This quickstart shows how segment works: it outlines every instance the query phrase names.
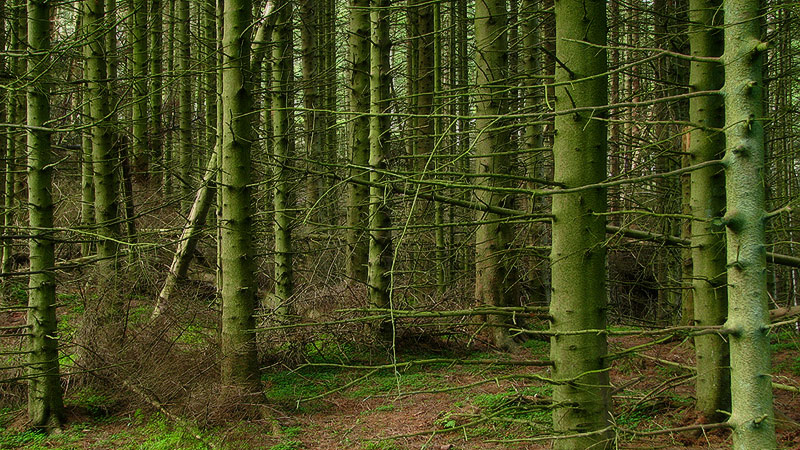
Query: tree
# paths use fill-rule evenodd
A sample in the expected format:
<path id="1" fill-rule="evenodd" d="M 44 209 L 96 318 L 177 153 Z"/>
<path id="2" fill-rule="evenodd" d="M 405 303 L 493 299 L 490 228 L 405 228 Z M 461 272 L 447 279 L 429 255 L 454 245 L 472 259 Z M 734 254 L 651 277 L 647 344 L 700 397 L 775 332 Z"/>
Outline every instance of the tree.
<path id="1" fill-rule="evenodd" d="M 254 330 L 255 326 L 253 315 L 256 303 L 252 257 L 251 169 L 252 128 L 252 108 L 250 70 L 250 37 L 249 28 L 252 23 L 252 3 L 248 0 L 229 0 L 224 3 L 222 47 L 222 112 L 221 184 L 221 252 L 222 286 L 221 377 L 223 386 L 248 393 L 258 392 L 259 384 Z"/>
<path id="2" fill-rule="evenodd" d="M 98 271 L 99 281 L 104 282 L 113 280 L 116 273 L 120 231 L 117 181 L 115 169 L 117 159 L 112 144 L 112 136 L 111 115 L 109 105 L 109 78 L 107 70 L 106 49 L 106 41 L 104 31 L 105 5 L 103 0 L 84 0 L 83 13 L 83 22 L 86 37 L 88 41 L 85 47 L 87 91 L 92 125 L 92 152 L 93 178 L 95 197 L 95 220 L 98 234 L 97 255 L 100 261 Z M 99 306 L 97 311 L 90 311 L 99 313 L 100 327 L 117 323 L 116 319 L 121 312 L 120 306 L 112 295 L 112 301 Z"/>
<path id="3" fill-rule="evenodd" d="M 477 68 L 476 122 L 477 136 L 475 144 L 475 171 L 477 175 L 476 182 L 481 188 L 474 192 L 479 203 L 495 207 L 508 208 L 513 202 L 507 193 L 492 188 L 507 186 L 507 179 L 491 176 L 508 174 L 510 170 L 510 156 L 504 149 L 510 138 L 504 115 L 508 113 L 508 93 L 505 87 L 508 73 L 507 18 L 505 0 L 477 0 L 475 14 L 475 32 L 476 46 L 475 61 Z M 479 212 L 477 219 L 480 223 L 476 229 L 475 296 L 478 305 L 511 306 L 509 275 L 513 272 L 509 250 L 511 239 L 511 227 L 503 221 L 501 216 L 491 212 Z M 506 348 L 513 345 L 501 316 L 487 316 L 493 343 L 497 346 Z"/>
<path id="4" fill-rule="evenodd" d="M 293 120 L 293 111 L 291 103 L 291 82 L 293 74 L 292 15 L 293 4 L 291 0 L 281 0 L 275 2 L 276 21 L 272 31 L 273 52 L 272 99 L 273 124 L 274 190 L 273 198 L 275 215 L 274 220 L 275 246 L 275 301 L 286 312 L 287 302 L 293 294 L 294 284 L 292 257 L 291 209 L 293 205 L 290 190 L 290 164 L 294 146 L 290 136 L 290 131 Z"/>
<path id="5" fill-rule="evenodd" d="M 31 376 L 28 386 L 28 407 L 29 419 L 35 428 L 59 429 L 64 419 L 63 404 L 59 368 L 56 310 L 56 285 L 54 269 L 55 263 L 53 227 L 52 174 L 50 132 L 47 128 L 50 121 L 50 90 L 47 72 L 50 58 L 50 35 L 51 19 L 49 2 L 29 0 L 27 6 L 29 55 L 27 59 L 27 70 L 31 81 L 27 88 L 27 109 L 28 185 L 29 221 L 33 237 L 29 240 L 31 274 L 29 278 L 28 323 L 30 327 L 29 372 Z"/>
<path id="6" fill-rule="evenodd" d="M 134 159 L 133 166 L 137 173 L 146 174 L 148 170 L 149 162 L 147 135 L 147 103 L 149 95 L 147 89 L 148 62 L 147 39 L 147 0 L 129 0 L 130 4 L 130 40 L 132 47 L 132 65 L 131 69 L 133 94 L 131 120 L 133 125 L 132 134 L 132 155 Z M 129 216 L 127 220 L 133 220 Z"/>
<path id="7" fill-rule="evenodd" d="M 553 196 L 553 208 L 551 265 L 552 273 L 551 330 L 554 334 L 550 342 L 554 379 L 567 382 L 554 386 L 553 401 L 556 406 L 553 412 L 554 431 L 566 434 L 583 433 L 581 437 L 562 439 L 553 442 L 556 449 L 608 448 L 610 439 L 607 430 L 610 401 L 608 368 L 605 359 L 607 346 L 605 334 L 580 331 L 606 329 L 606 268 L 605 229 L 606 189 L 597 187 Z M 606 42 L 606 2 L 602 0 L 560 0 L 555 3 L 556 62 L 556 109 L 554 147 L 554 181 L 568 188 L 575 188 L 599 182 L 606 178 L 606 124 L 595 117 L 604 115 L 590 107 L 604 106 L 607 102 L 606 52 L 588 44 L 604 46 Z"/>
<path id="8" fill-rule="evenodd" d="M 694 218 L 691 223 L 693 281 L 694 323 L 703 326 L 723 324 L 727 315 L 726 267 L 724 233 L 713 223 L 724 214 L 725 202 L 723 169 L 717 165 L 691 171 L 691 211 Z M 722 336 L 709 334 L 695 337 L 697 368 L 696 391 L 697 409 L 710 424 L 723 419 L 722 412 L 730 409 L 730 389 L 728 345 Z M 725 134 L 715 131 L 724 127 L 723 99 L 721 95 L 710 95 L 689 99 L 689 121 L 696 125 L 689 135 L 690 164 L 694 165 L 721 158 L 725 143 Z M 721 20 L 718 10 L 722 2 L 711 0 L 692 0 L 689 9 L 691 27 L 689 35 L 692 56 L 704 58 L 721 56 L 723 49 L 722 30 L 716 28 Z M 721 62 L 691 61 L 690 84 L 695 91 L 711 91 L 720 89 L 724 81 L 724 71 Z"/>
<path id="9" fill-rule="evenodd" d="M 392 238 L 390 229 L 391 221 L 389 205 L 390 192 L 383 185 L 387 178 L 381 173 L 387 169 L 386 160 L 391 136 L 389 106 L 390 64 L 389 60 L 391 47 L 388 16 L 389 0 L 371 0 L 371 28 L 370 113 L 370 156 L 369 165 L 371 169 L 370 176 L 369 231 L 370 235 L 369 246 L 368 277 L 369 302 L 371 307 L 383 309 L 391 307 L 391 292 Z M 384 342 L 390 341 L 392 331 L 390 322 L 381 322 L 375 331 L 377 338 Z"/>
<path id="10" fill-rule="evenodd" d="M 724 87 L 726 152 L 725 156 L 726 212 L 723 221 L 727 228 L 728 316 L 725 327 L 729 332 L 731 371 L 731 416 L 728 421 L 733 427 L 733 448 L 738 449 L 765 449 L 776 448 L 775 429 L 770 371 L 769 320 L 766 271 L 766 249 L 765 222 L 768 218 L 765 209 L 764 163 L 763 92 L 763 58 L 768 46 L 761 41 L 761 11 L 759 2 L 752 0 L 725 0 L 723 4 L 724 14 L 724 42 L 725 82 Z"/>
<path id="11" fill-rule="evenodd" d="M 365 282 L 367 277 L 368 242 L 364 233 L 368 223 L 369 187 L 364 183 L 369 177 L 365 170 L 369 163 L 369 110 L 370 106 L 369 95 L 370 83 L 369 79 L 370 51 L 369 41 L 370 29 L 369 0 L 350 0 L 349 43 L 350 80 L 348 88 L 350 92 L 350 111 L 352 115 L 349 119 L 349 146 L 351 167 L 349 176 L 362 183 L 348 183 L 347 215 L 348 249 L 347 277 L 352 281 Z"/>

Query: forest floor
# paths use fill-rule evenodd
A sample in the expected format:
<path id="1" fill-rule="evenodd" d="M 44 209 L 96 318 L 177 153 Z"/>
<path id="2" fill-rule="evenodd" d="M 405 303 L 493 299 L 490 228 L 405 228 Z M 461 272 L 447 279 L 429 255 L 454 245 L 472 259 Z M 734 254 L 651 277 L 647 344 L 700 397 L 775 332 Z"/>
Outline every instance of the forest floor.
<path id="1" fill-rule="evenodd" d="M 217 422 L 197 420 L 196 407 L 192 414 L 183 414 L 185 405 L 168 404 L 169 418 L 147 403 L 111 392 L 66 385 L 67 424 L 61 433 L 48 436 L 26 430 L 22 395 L 8 384 L 0 385 L 0 394 L 7 395 L 0 413 L 0 449 L 263 449 L 267 450 L 324 449 L 381 450 L 418 449 L 440 450 L 479 449 L 546 449 L 552 444 L 530 439 L 550 435 L 550 386 L 527 375 L 549 376 L 546 368 L 524 366 L 523 361 L 547 358 L 548 344 L 538 340 L 529 340 L 513 352 L 496 352 L 484 346 L 425 339 L 414 342 L 406 340 L 402 348 L 415 350 L 396 354 L 397 362 L 455 358 L 460 362 L 420 363 L 394 369 L 363 369 L 320 364 L 291 369 L 277 364 L 266 368 L 262 380 L 272 421 L 232 420 Z M 717 449 L 730 447 L 730 432 L 723 430 L 645 436 L 627 431 L 646 432 L 695 424 L 694 404 L 693 350 L 690 339 L 678 339 L 646 347 L 635 356 L 617 359 L 610 374 L 613 389 L 613 422 L 617 427 L 617 449 Z M 772 336 L 774 382 L 800 387 L 800 336 L 789 330 Z M 780 449 L 800 449 L 800 393 L 775 389 Z M 612 353 L 651 342 L 650 338 L 631 336 L 609 339 Z M 24 321 L 22 313 L 1 314 L 0 326 L 18 325 Z M 363 360 L 338 360 L 339 365 L 365 364 Z M 186 347 L 199 343 L 195 338 L 181 340 Z M 191 420 L 174 420 L 191 415 Z M 69 324 L 69 315 L 61 318 Z"/>

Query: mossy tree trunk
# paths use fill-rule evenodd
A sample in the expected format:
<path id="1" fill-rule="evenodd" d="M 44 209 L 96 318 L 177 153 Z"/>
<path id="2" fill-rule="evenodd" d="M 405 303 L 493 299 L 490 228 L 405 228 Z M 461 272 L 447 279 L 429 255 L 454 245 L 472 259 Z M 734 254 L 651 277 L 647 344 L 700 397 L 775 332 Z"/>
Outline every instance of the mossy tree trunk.
<path id="1" fill-rule="evenodd" d="M 273 169 L 274 188 L 273 197 L 275 215 L 274 220 L 275 244 L 275 299 L 282 311 L 286 312 L 287 303 L 292 295 L 294 288 L 294 281 L 292 259 L 292 212 L 293 204 L 290 189 L 290 170 L 293 146 L 290 135 L 294 110 L 291 104 L 291 82 L 293 74 L 292 0 L 277 0 L 275 4 L 276 21 L 272 31 L 273 69 L 272 82 L 273 140 L 273 157 L 275 163 Z"/>
<path id="2" fill-rule="evenodd" d="M 603 113 L 587 112 L 561 114 L 557 112 L 582 107 L 601 106 L 607 104 L 606 52 L 580 42 L 602 46 L 606 44 L 606 2 L 602 0 L 560 0 L 555 2 L 556 59 L 561 62 L 556 66 L 556 110 L 554 148 L 554 181 L 571 188 L 600 182 L 606 178 L 606 123 L 592 118 Z M 605 212 L 607 208 L 605 190 L 596 188 L 553 197 L 552 251 L 551 256 L 552 277 L 551 330 L 555 333 L 606 328 L 606 285 Z M 611 436 L 603 431 L 609 424 L 608 410 L 610 405 L 609 378 L 605 357 L 607 350 L 606 335 L 601 333 L 555 335 L 551 340 L 551 357 L 553 361 L 553 377 L 557 380 L 571 380 L 566 384 L 554 386 L 553 401 L 558 407 L 552 412 L 555 432 L 566 434 L 585 433 L 582 437 L 555 440 L 554 448 L 564 450 L 609 448 Z"/>
<path id="3" fill-rule="evenodd" d="M 29 0 L 27 5 L 28 29 L 28 44 L 27 71 L 31 81 L 27 88 L 27 125 L 31 127 L 27 134 L 28 162 L 28 190 L 29 220 L 32 236 L 29 241 L 30 257 L 30 268 L 27 321 L 30 332 L 28 402 L 29 420 L 34 427 L 52 429 L 60 427 L 64 419 L 62 392 L 59 374 L 59 367 L 56 310 L 56 282 L 53 268 L 55 264 L 53 230 L 52 174 L 50 132 L 42 129 L 50 124 L 50 90 L 47 71 L 50 57 L 50 5 L 48 1 Z"/>
<path id="4" fill-rule="evenodd" d="M 390 56 L 391 44 L 389 36 L 389 0 L 371 0 L 371 34 L 370 109 L 371 113 L 369 134 L 370 148 L 369 166 L 374 169 L 383 170 L 387 168 L 386 160 L 389 147 L 391 118 L 387 115 L 390 110 L 389 98 L 390 78 Z M 383 173 L 377 171 L 370 171 L 370 202 L 369 206 L 370 228 L 368 275 L 369 301 L 371 308 L 389 308 L 391 304 L 391 276 L 390 272 L 393 260 L 390 212 L 390 191 L 380 185 L 385 182 Z M 391 339 L 391 322 L 381 322 L 375 331 L 377 338 L 385 343 Z"/>
<path id="5" fill-rule="evenodd" d="M 690 204 L 694 219 L 691 225 L 694 319 L 694 324 L 701 326 L 722 325 L 727 315 L 726 265 L 724 231 L 712 223 L 723 215 L 725 206 L 725 189 L 724 170 L 720 167 L 709 167 L 693 171 L 690 176 L 691 190 Z M 705 422 L 716 422 L 724 419 L 722 411 L 730 411 L 730 366 L 728 344 L 722 336 L 708 334 L 695 337 L 697 369 L 696 387 L 697 409 Z M 689 135 L 690 166 L 721 158 L 725 143 L 725 135 L 717 130 L 724 127 L 724 99 L 720 96 L 691 97 L 689 104 L 690 121 L 698 126 Z M 691 27 L 689 35 L 691 55 L 701 57 L 719 57 L 723 51 L 723 34 L 719 26 L 722 18 L 719 13 L 722 0 L 691 0 L 689 10 Z M 721 63 L 694 61 L 690 67 L 690 84 L 695 91 L 719 90 L 724 82 L 724 69 Z"/>
<path id="6" fill-rule="evenodd" d="M 475 61 L 477 68 L 476 113 L 479 117 L 476 122 L 477 136 L 475 146 L 475 172 L 479 175 L 476 179 L 477 184 L 487 189 L 478 189 L 475 194 L 479 203 L 497 207 L 511 207 L 512 199 L 504 193 L 491 191 L 492 187 L 506 185 L 507 179 L 490 175 L 510 174 L 510 156 L 503 152 L 511 137 L 502 116 L 508 113 L 508 93 L 506 88 L 508 69 L 507 16 L 505 0 L 477 0 L 475 14 L 475 34 L 476 44 Z M 511 306 L 509 275 L 512 271 L 508 250 L 511 240 L 511 229 L 509 224 L 501 221 L 499 215 L 491 213 L 480 213 L 476 219 L 481 222 L 476 229 L 475 294 L 478 305 L 499 306 Z M 512 342 L 501 316 L 490 316 L 486 318 L 495 345 L 505 348 L 511 346 Z"/>
<path id="7" fill-rule="evenodd" d="M 221 200 L 220 237 L 222 281 L 221 379 L 224 387 L 232 389 L 232 393 L 239 391 L 250 393 L 257 392 L 259 385 L 255 335 L 252 330 L 255 326 L 254 313 L 256 302 L 252 256 L 251 168 L 252 126 L 252 107 L 250 70 L 250 34 L 248 30 L 252 23 L 252 2 L 248 0 L 228 0 L 224 3 L 222 49 L 222 105 L 223 115 L 221 161 Z"/>
<path id="8" fill-rule="evenodd" d="M 370 146 L 369 141 L 370 79 L 370 23 L 369 0 L 350 0 L 349 41 L 350 82 L 348 87 L 350 92 L 349 142 L 350 162 L 354 166 L 350 171 L 350 176 L 357 180 L 368 181 L 369 175 L 365 169 L 369 163 Z M 363 183 L 348 183 L 347 226 L 348 256 L 347 275 L 351 282 L 365 282 L 367 277 L 368 243 L 365 232 L 368 222 L 369 187 Z"/>
<path id="9" fill-rule="evenodd" d="M 727 205 L 724 220 L 727 228 L 728 318 L 724 327 L 732 332 L 728 335 L 730 346 L 732 414 L 728 422 L 734 427 L 733 444 L 734 449 L 776 449 L 775 429 L 770 371 L 769 320 L 766 271 L 765 204 L 764 165 L 765 155 L 763 118 L 763 61 L 767 46 L 761 42 L 761 8 L 757 0 L 724 0 L 723 4 L 724 14 L 725 111 L 726 161 L 726 187 Z"/>

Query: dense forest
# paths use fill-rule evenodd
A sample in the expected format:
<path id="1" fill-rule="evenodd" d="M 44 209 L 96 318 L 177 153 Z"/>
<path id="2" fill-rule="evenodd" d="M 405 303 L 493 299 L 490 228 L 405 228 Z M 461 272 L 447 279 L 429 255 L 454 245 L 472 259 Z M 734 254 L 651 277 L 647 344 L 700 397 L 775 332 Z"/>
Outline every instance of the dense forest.
<path id="1" fill-rule="evenodd" d="M 769 0 L 114 0 L 0 1 L 0 448 L 63 449 L 491 449 L 732 448 L 744 450 L 800 448 L 800 223 L 800 3 Z"/>

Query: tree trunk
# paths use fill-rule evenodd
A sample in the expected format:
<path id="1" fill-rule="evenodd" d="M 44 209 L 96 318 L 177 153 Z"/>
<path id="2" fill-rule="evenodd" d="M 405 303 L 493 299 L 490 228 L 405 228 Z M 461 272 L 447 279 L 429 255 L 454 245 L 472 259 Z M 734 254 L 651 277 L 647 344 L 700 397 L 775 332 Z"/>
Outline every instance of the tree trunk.
<path id="1" fill-rule="evenodd" d="M 30 327 L 29 372 L 31 376 L 28 386 L 28 413 L 31 424 L 37 428 L 58 429 L 64 420 L 62 393 L 59 372 L 56 308 L 56 282 L 53 268 L 55 264 L 53 234 L 52 170 L 51 157 L 50 132 L 40 129 L 30 128 L 27 134 L 28 162 L 28 186 L 29 220 L 32 236 L 29 242 L 30 254 L 30 266 L 28 312 L 27 322 Z M 28 24 L 28 47 L 27 68 L 31 83 L 27 89 L 27 125 L 31 127 L 48 127 L 50 118 L 50 89 L 45 71 L 49 68 L 50 32 L 50 8 L 48 2 L 29 1 L 27 10 Z"/>
<path id="2" fill-rule="evenodd" d="M 150 85 L 148 94 L 150 98 L 150 118 L 151 122 L 149 136 L 150 158 L 160 167 L 160 171 L 164 170 L 162 159 L 163 151 L 163 119 L 162 114 L 164 113 L 162 95 L 163 62 L 162 57 L 164 51 L 163 40 L 163 13 L 161 0 L 150 0 L 150 9 L 149 13 L 150 19 L 150 37 L 149 81 Z"/>
<path id="3" fill-rule="evenodd" d="M 179 79 L 179 93 L 178 97 L 179 109 L 179 122 L 178 127 L 179 131 L 178 148 L 179 171 L 181 190 L 181 211 L 187 213 L 191 205 L 191 200 L 193 192 L 193 186 L 191 180 L 193 163 L 191 122 L 192 117 L 190 59 L 189 8 L 189 0 L 176 0 L 176 34 L 175 39 L 178 46 L 177 53 L 177 75 Z"/>
<path id="4" fill-rule="evenodd" d="M 252 23 L 252 5 L 250 0 L 227 0 L 224 5 L 222 52 L 222 105 L 223 114 L 221 164 L 221 244 L 222 291 L 221 370 L 222 384 L 235 394 L 238 389 L 248 393 L 256 393 L 259 388 L 255 335 L 252 331 L 255 327 L 254 314 L 256 299 L 252 258 L 251 167 L 252 123 L 252 109 L 251 86 L 248 72 L 250 67 L 250 40 L 248 30 Z"/>
<path id="5" fill-rule="evenodd" d="M 370 167 L 377 170 L 370 172 L 370 181 L 375 184 L 370 186 L 370 203 L 369 207 L 370 225 L 368 284 L 370 308 L 389 308 L 391 304 L 391 269 L 393 257 L 389 200 L 392 195 L 379 185 L 384 182 L 384 175 L 380 172 L 387 168 L 386 159 L 389 148 L 391 128 L 389 95 L 390 77 L 390 65 L 389 8 L 390 0 L 372 0 L 371 5 L 371 54 L 370 89 L 371 93 L 370 110 Z M 375 330 L 376 338 L 382 342 L 391 342 L 392 323 L 385 321 L 378 324 Z"/>
<path id="6" fill-rule="evenodd" d="M 725 202 L 725 186 L 724 171 L 719 167 L 703 168 L 690 173 L 692 221 L 691 242 L 693 277 L 694 324 L 701 326 L 722 325 L 727 317 L 727 291 L 724 231 L 712 223 L 724 214 Z M 698 375 L 696 381 L 697 410 L 709 424 L 724 419 L 722 411 L 730 411 L 730 366 L 728 344 L 722 336 L 709 334 L 695 337 L 695 346 Z M 717 130 L 724 127 L 724 99 L 720 96 L 693 97 L 689 102 L 690 121 L 698 126 L 689 135 L 690 165 L 721 158 L 725 147 L 725 135 Z M 723 53 L 723 34 L 719 28 L 721 0 L 691 0 L 689 11 L 691 27 L 689 35 L 692 56 L 717 57 Z M 702 91 L 722 89 L 724 81 L 724 69 L 721 63 L 694 61 L 690 67 L 690 84 L 693 90 Z"/>
<path id="7" fill-rule="evenodd" d="M 509 141 L 510 135 L 502 116 L 508 113 L 508 94 L 506 87 L 508 70 L 507 19 L 505 0 L 478 0 L 476 4 L 475 21 L 476 52 L 475 61 L 477 68 L 476 113 L 479 117 L 476 122 L 477 136 L 475 146 L 475 159 L 476 183 L 485 188 L 508 186 L 507 178 L 490 176 L 510 173 L 510 156 L 504 152 Z M 509 275 L 513 271 L 509 250 L 511 229 L 509 224 L 499 221 L 501 217 L 493 213 L 480 213 L 476 219 L 481 222 L 476 229 L 475 295 L 478 306 L 511 306 Z M 505 317 L 489 315 L 486 319 L 495 346 L 509 348 L 513 343 L 504 325 Z M 482 204 L 506 208 L 512 205 L 511 199 L 506 194 L 486 189 L 476 190 L 477 201 Z"/>
<path id="8" fill-rule="evenodd" d="M 350 170 L 350 176 L 355 179 L 367 181 L 369 177 L 365 170 L 369 162 L 369 99 L 370 31 L 369 0 L 350 0 L 350 16 L 349 59 L 351 64 L 350 77 L 350 115 L 349 138 L 350 161 L 355 167 Z M 347 275 L 351 282 L 365 282 L 367 277 L 368 244 L 365 233 L 368 222 L 369 188 L 365 184 L 349 183 L 348 189 L 347 225 L 348 229 L 348 254 Z"/>
<path id="9" fill-rule="evenodd" d="M 606 262 L 605 231 L 606 192 L 603 188 L 556 196 L 552 200 L 552 275 L 551 330 L 555 333 L 606 328 Z M 553 401 L 558 407 L 552 412 L 555 432 L 567 434 L 584 433 L 583 437 L 556 440 L 553 447 L 560 450 L 609 448 L 611 439 L 609 433 L 601 431 L 608 426 L 610 399 L 607 364 L 604 358 L 607 353 L 606 335 L 593 333 L 585 334 L 555 335 L 551 340 L 551 355 L 554 379 L 572 381 L 566 384 L 554 386 Z M 561 62 L 556 66 L 556 112 L 575 108 L 606 105 L 607 101 L 606 52 L 577 41 L 584 41 L 601 46 L 606 45 L 606 3 L 602 0 L 560 0 L 555 2 L 556 59 Z M 555 121 L 554 155 L 555 161 L 554 181 L 570 188 L 600 182 L 606 178 L 607 143 L 605 122 L 593 119 L 591 112 L 557 115 Z"/>
<path id="10" fill-rule="evenodd" d="M 290 133 L 293 120 L 293 110 L 291 102 L 291 81 L 293 73 L 292 16 L 292 0 L 280 0 L 275 3 L 276 22 L 272 32 L 273 58 L 272 96 L 274 155 L 275 164 L 273 169 L 274 189 L 273 199 L 275 215 L 274 220 L 275 244 L 275 299 L 281 310 L 286 313 L 287 303 L 292 295 L 294 288 L 292 257 L 292 217 L 290 210 L 294 207 L 290 191 L 290 169 L 293 145 L 290 141 Z"/>
<path id="11" fill-rule="evenodd" d="M 148 98 L 147 85 L 148 66 L 147 43 L 147 0 L 129 0 L 130 4 L 130 43 L 132 47 L 132 65 L 131 69 L 132 101 L 132 148 L 130 153 L 133 159 L 133 167 L 137 175 L 146 176 L 148 172 L 149 160 L 147 137 L 147 102 Z"/>
<path id="12" fill-rule="evenodd" d="M 725 81 L 724 85 L 726 152 L 726 180 L 727 212 L 723 220 L 727 227 L 728 315 L 725 327 L 733 332 L 729 336 L 730 349 L 732 414 L 728 421 L 734 427 L 733 444 L 734 449 L 776 449 L 776 443 L 770 371 L 769 319 L 766 280 L 764 154 L 763 103 L 763 59 L 767 46 L 761 42 L 761 12 L 759 2 L 754 0 L 725 0 L 723 4 L 724 14 Z"/>

